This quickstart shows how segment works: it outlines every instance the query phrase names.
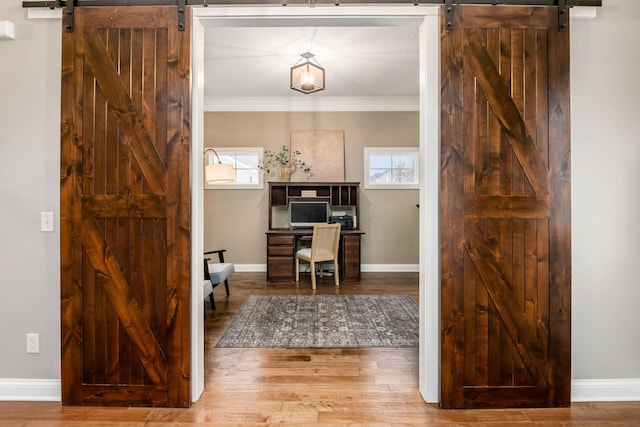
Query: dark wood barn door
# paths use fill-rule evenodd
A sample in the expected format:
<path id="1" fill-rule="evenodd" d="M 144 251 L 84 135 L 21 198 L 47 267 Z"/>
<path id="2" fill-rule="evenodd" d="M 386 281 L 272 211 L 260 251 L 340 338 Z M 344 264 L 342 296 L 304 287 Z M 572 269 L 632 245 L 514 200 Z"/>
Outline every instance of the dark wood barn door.
<path id="1" fill-rule="evenodd" d="M 190 187 L 189 183 L 190 31 L 178 32 L 177 7 L 76 7 L 73 32 L 63 32 L 61 156 L 61 268 L 62 396 L 64 404 L 188 406 L 190 381 Z"/>
<path id="2" fill-rule="evenodd" d="M 570 225 L 569 34 L 558 30 L 558 11 L 556 7 L 495 6 L 462 6 L 455 9 L 452 31 L 442 29 L 441 214 L 441 406 L 448 408 L 543 406 L 565 406 L 570 404 Z"/>

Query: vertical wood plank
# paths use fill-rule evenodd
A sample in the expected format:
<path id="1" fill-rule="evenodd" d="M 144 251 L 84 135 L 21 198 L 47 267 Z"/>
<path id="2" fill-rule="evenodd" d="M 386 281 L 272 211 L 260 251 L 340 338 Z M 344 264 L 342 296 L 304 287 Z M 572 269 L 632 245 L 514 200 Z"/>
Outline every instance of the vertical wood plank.
<path id="1" fill-rule="evenodd" d="M 86 256 L 80 251 L 80 263 L 77 267 L 81 268 L 82 297 L 78 302 L 82 309 L 82 357 L 76 361 L 82 365 L 82 381 L 88 383 L 96 383 L 96 314 L 97 306 L 96 287 L 100 285 L 96 283 L 94 271 Z M 86 105 L 82 105 L 82 111 L 77 118 L 82 121 L 82 129 L 96 129 L 95 117 L 100 122 L 100 109 L 96 99 L 96 85 L 89 67 L 80 67 L 82 75 L 77 80 L 77 84 L 82 87 L 74 105 L 80 106 L 83 99 Z M 80 160 L 82 167 L 82 179 L 77 180 L 82 186 L 81 194 L 95 194 L 95 174 L 104 171 L 104 162 L 96 159 L 95 151 L 98 146 L 94 132 L 88 132 L 82 139 L 82 156 Z M 76 399 L 77 392 L 64 393 L 64 389 L 70 387 L 63 387 L 63 403 Z M 63 276 L 61 282 L 61 292 L 64 293 L 65 283 L 70 283 Z M 62 185 L 61 190 L 61 204 L 70 196 L 63 194 Z M 61 144 L 63 153 L 68 142 L 63 138 Z M 76 58 L 77 63 L 82 63 L 82 57 L 79 53 Z M 81 42 L 76 42 L 77 50 L 81 52 Z M 64 50 L 65 40 L 63 46 L 63 59 L 67 54 Z M 62 86 L 65 87 L 64 70 Z M 67 360 L 63 351 L 63 363 Z M 61 254 L 61 263 L 66 256 Z M 62 99 L 66 96 L 63 88 Z M 62 121 L 66 120 L 62 111 Z M 65 234 L 70 239 L 72 234 Z M 61 226 L 61 237 L 63 231 Z"/>
<path id="2" fill-rule="evenodd" d="M 168 256 L 167 243 L 167 219 L 150 219 L 145 222 L 152 224 L 149 228 L 149 240 L 154 242 L 152 261 L 152 266 L 154 273 L 154 280 L 151 281 L 154 291 L 154 312 L 156 321 L 155 323 L 158 333 L 158 341 L 162 348 L 168 348 L 168 333 L 167 317 L 168 307 L 167 288 L 158 285 L 167 283 L 167 269 L 164 263 Z"/>
<path id="3" fill-rule="evenodd" d="M 106 155 L 105 159 L 106 163 L 105 190 L 105 194 L 110 195 L 118 194 L 118 181 L 119 165 L 118 161 L 120 148 L 119 143 L 118 125 L 114 113 L 114 109 L 112 105 L 107 104 L 107 111 L 104 118 L 106 122 L 104 125 L 105 133 Z M 111 62 L 117 66 L 118 62 L 119 38 L 119 29 L 110 28 L 106 30 L 103 40 Z M 100 91 L 105 96 L 111 89 L 104 87 L 100 87 Z"/>
<path id="4" fill-rule="evenodd" d="M 488 123 L 489 127 L 488 137 L 486 143 L 488 180 L 487 185 L 487 195 L 500 195 L 501 171 L 501 159 L 502 129 L 499 122 L 489 107 L 486 108 L 489 113 Z M 490 54 L 492 60 L 499 72 L 504 65 L 503 50 L 503 46 L 505 34 L 504 30 L 493 30 L 489 32 L 489 37 L 487 41 L 487 50 Z M 474 78 L 470 74 L 467 78 Z"/>
<path id="5" fill-rule="evenodd" d="M 440 201 L 441 221 L 441 331 L 441 388 L 447 392 L 442 393 L 440 404 L 444 407 L 458 407 L 462 399 L 462 372 L 464 362 L 460 321 L 458 314 L 462 312 L 463 306 L 458 301 L 464 290 L 461 285 L 462 263 L 458 260 L 461 244 L 461 199 L 463 195 L 460 186 L 459 180 L 463 175 L 460 169 L 460 160 L 463 156 L 459 132 L 462 127 L 461 113 L 462 101 L 462 58 L 459 51 L 462 41 L 461 32 L 450 32 L 442 27 L 441 48 L 442 55 L 441 70 L 441 91 L 442 95 L 441 110 L 441 197 Z M 464 8 L 456 7 L 453 19 L 456 26 L 461 24 Z M 440 21 L 445 22 L 444 7 L 440 7 Z"/>
<path id="6" fill-rule="evenodd" d="M 549 288 L 550 276 L 549 272 L 550 266 L 549 255 L 549 219 L 541 219 L 537 221 L 538 234 L 537 232 L 537 249 L 538 253 L 537 266 L 537 282 L 536 286 L 537 306 L 537 332 L 538 336 L 542 337 L 541 342 L 548 344 L 548 338 L 550 323 L 550 299 Z M 548 347 L 544 350 L 548 351 Z"/>
<path id="7" fill-rule="evenodd" d="M 524 280 L 525 280 L 523 293 L 524 305 L 524 313 L 529 323 L 533 325 L 537 325 L 537 311 L 538 307 L 537 288 L 538 274 L 537 233 L 537 220 L 525 220 L 524 240 L 525 244 L 524 253 Z M 523 385 L 529 385 L 525 367 L 520 358 L 516 359 L 516 383 Z"/>
<path id="8" fill-rule="evenodd" d="M 91 79 L 93 83 L 94 98 L 93 99 L 93 107 L 95 114 L 95 122 L 92 130 L 94 141 L 94 147 L 93 151 L 95 172 L 94 177 L 94 195 L 107 195 L 107 164 L 106 121 L 106 117 L 108 113 L 105 99 L 100 88 L 99 88 L 89 67 L 86 64 L 87 74 L 91 73 Z M 92 99 L 88 99 L 84 102 L 90 103 Z"/>
<path id="9" fill-rule="evenodd" d="M 169 167 L 167 177 L 167 200 L 168 210 L 175 221 L 167 223 L 167 239 L 174 244 L 167 247 L 167 281 L 168 317 L 167 322 L 169 334 L 167 345 L 168 356 L 173 362 L 169 368 L 169 400 L 184 406 L 189 406 L 190 338 L 189 332 L 190 310 L 189 286 L 176 286 L 176 284 L 190 284 L 190 269 L 180 267 L 190 265 L 190 211 L 189 207 L 190 191 L 189 175 L 190 155 L 190 135 L 189 131 L 190 113 L 190 84 L 189 80 L 191 57 L 188 38 L 190 33 L 190 24 L 188 19 L 184 32 L 172 31 L 168 32 L 167 83 L 167 134 L 167 163 Z M 171 22 L 177 22 L 177 8 L 171 8 Z"/>
<path id="10" fill-rule="evenodd" d="M 511 96 L 518 107 L 522 81 L 519 77 L 519 48 L 518 29 L 502 28 L 498 31 L 500 35 L 499 46 L 499 65 L 498 70 L 506 86 L 510 88 Z M 500 224 L 500 248 L 499 252 L 504 276 L 512 285 L 516 294 L 518 285 L 518 258 L 519 254 L 518 239 L 518 219 L 501 219 Z M 517 191 L 523 174 L 509 142 L 500 126 L 500 132 L 495 141 L 500 143 L 500 160 L 498 161 L 501 172 L 499 194 L 506 196 L 522 194 Z M 496 384 L 505 385 L 514 385 L 514 347 L 513 340 L 509 332 L 501 321 L 500 328 L 499 378 Z"/>
<path id="11" fill-rule="evenodd" d="M 524 53 L 522 36 L 523 34 L 521 29 L 514 29 L 510 31 L 511 36 L 510 45 L 510 78 L 511 94 L 513 101 L 521 116 L 524 116 L 524 89 L 523 69 Z M 525 182 L 527 179 L 524 172 L 512 150 L 509 151 L 514 154 L 511 157 L 512 162 L 515 166 L 513 167 L 512 188 L 511 195 L 524 195 Z"/>
<path id="12" fill-rule="evenodd" d="M 143 82 L 141 78 L 143 71 L 144 37 L 144 30 L 139 28 L 132 28 L 130 32 L 131 34 L 131 80 L 130 84 L 131 88 L 131 95 L 132 103 L 137 107 L 138 111 L 142 111 L 142 92 Z M 131 193 L 135 195 L 140 195 L 145 194 L 144 187 L 145 179 L 141 169 L 137 161 L 132 161 L 131 168 Z M 145 121 L 145 126 L 149 125 Z"/>
<path id="13" fill-rule="evenodd" d="M 170 94 L 168 90 L 169 86 L 169 75 L 168 71 L 169 57 L 169 51 L 165 49 L 156 49 L 156 56 L 155 91 L 154 95 L 155 99 L 156 115 L 159 119 L 154 122 L 155 138 L 155 144 L 161 158 L 166 162 L 169 140 L 167 137 L 169 133 L 167 128 L 168 124 L 163 118 L 168 116 Z M 169 42 L 167 31 L 156 31 L 156 37 L 158 46 L 167 46 Z M 183 39 L 182 44 L 187 43 Z"/>
<path id="14" fill-rule="evenodd" d="M 476 347 L 475 374 L 476 384 L 482 386 L 487 386 L 489 383 L 488 371 L 489 349 L 488 341 L 489 333 L 489 296 L 487 291 L 482 284 L 482 280 L 476 271 L 475 276 L 476 290 L 475 294 L 477 310 L 476 321 Z"/>
<path id="15" fill-rule="evenodd" d="M 549 90 L 542 90 L 536 92 L 537 104 L 536 103 L 537 113 L 536 127 L 537 129 L 537 150 L 541 153 L 541 157 L 547 168 L 549 168 L 549 110 L 550 106 L 549 101 L 549 92 L 550 88 L 547 79 L 549 72 L 548 62 L 550 53 L 549 48 L 549 31 L 554 31 L 551 29 L 548 31 L 540 29 L 536 33 L 536 85 L 540 87 L 544 87 Z"/>
<path id="16" fill-rule="evenodd" d="M 531 29 L 524 29 L 522 36 L 523 49 L 522 56 L 523 68 L 522 83 L 524 99 L 522 101 L 522 116 L 526 127 L 529 131 L 536 146 L 540 149 L 540 145 L 537 122 L 538 117 L 537 115 L 538 111 L 537 107 L 539 90 L 536 85 L 537 67 L 537 59 L 536 32 L 539 30 Z M 525 180 L 524 194 L 529 195 L 534 195 L 535 193 L 529 181 Z M 548 168 L 548 163 L 546 160 L 545 164 Z"/>
<path id="17" fill-rule="evenodd" d="M 477 126 L 472 126 L 473 130 L 467 133 L 477 137 L 467 140 L 476 142 L 464 151 L 474 155 L 473 157 L 469 159 L 475 173 L 475 185 L 474 192 L 466 194 L 483 195 L 488 195 L 488 164 L 486 148 L 489 135 L 489 120 L 490 114 L 487 105 L 487 101 L 482 90 L 474 79 L 473 84 L 475 96 L 474 115 L 477 119 L 472 123 L 477 123 Z M 467 65 L 465 68 L 465 75 L 472 73 Z M 464 79 L 468 82 L 472 79 Z"/>
<path id="18" fill-rule="evenodd" d="M 549 56 L 549 136 L 550 140 L 549 153 L 549 163 L 551 190 L 550 195 L 551 210 L 549 226 L 550 242 L 550 290 L 549 294 L 550 304 L 550 356 L 554 363 L 552 369 L 552 376 L 555 392 L 551 404 L 559 406 L 568 406 L 570 401 L 571 378 L 568 374 L 571 370 L 571 214 L 570 109 L 570 92 L 569 31 L 559 32 L 556 19 L 549 28 L 549 42 L 557 54 Z"/>
<path id="19" fill-rule="evenodd" d="M 101 294 L 102 318 L 99 323 L 101 330 L 101 348 L 99 348 L 100 358 L 100 364 L 98 368 L 102 372 L 104 384 L 118 383 L 114 371 L 117 366 L 118 328 L 118 316 L 115 311 L 113 305 L 110 301 L 105 290 L 109 284 L 107 278 L 103 275 L 101 271 L 97 271 L 98 278 L 100 286 L 98 288 Z M 104 232 L 103 238 L 108 247 L 114 248 L 114 254 L 117 258 L 122 250 L 118 237 L 121 221 L 117 218 L 111 218 L 106 220 L 106 226 Z M 113 164 L 117 164 L 117 160 L 108 158 L 106 162 Z M 117 175 L 113 174 L 111 178 L 115 178 L 113 186 L 117 185 Z M 117 150 L 111 153 L 117 156 Z M 126 270 L 122 274 L 126 274 Z"/>
<path id="20" fill-rule="evenodd" d="M 81 104 L 83 88 L 83 63 L 81 53 L 81 40 L 77 38 L 77 34 L 62 32 L 61 95 L 61 157 L 60 184 L 60 217 L 61 307 L 61 355 L 63 362 L 61 373 L 61 391 L 63 403 L 69 403 L 77 400 L 80 394 L 76 384 L 82 383 L 82 369 L 64 369 L 73 365 L 81 366 L 82 356 L 82 297 L 81 288 L 75 285 L 82 282 L 83 259 L 80 243 L 72 237 L 78 233 L 77 228 L 82 219 L 80 196 L 82 189 L 82 179 L 79 175 L 82 168 L 82 158 L 83 122 Z M 77 20 L 82 26 L 82 18 Z"/>
<path id="21" fill-rule="evenodd" d="M 471 261 L 465 253 L 464 266 L 464 280 L 466 287 L 464 302 L 464 351 L 466 363 L 463 365 L 464 373 L 463 383 L 476 383 L 476 368 L 477 364 L 474 362 L 477 356 L 476 349 L 476 338 L 477 334 L 476 327 L 476 292 L 478 287 L 483 287 L 475 282 L 476 276 L 476 272 Z"/>

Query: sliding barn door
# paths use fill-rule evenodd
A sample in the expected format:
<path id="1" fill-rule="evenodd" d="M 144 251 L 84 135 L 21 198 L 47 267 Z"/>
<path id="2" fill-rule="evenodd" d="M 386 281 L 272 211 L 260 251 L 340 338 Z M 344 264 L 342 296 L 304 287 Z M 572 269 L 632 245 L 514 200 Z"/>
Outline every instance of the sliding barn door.
<path id="1" fill-rule="evenodd" d="M 62 396 L 64 404 L 189 406 L 190 348 L 190 235 L 189 142 L 190 96 L 189 87 L 190 31 L 178 32 L 177 7 L 80 7 L 75 9 L 74 32 L 63 32 L 61 156 L 61 262 Z"/>
<path id="2" fill-rule="evenodd" d="M 570 259 L 569 33 L 558 31 L 557 7 L 492 6 L 461 6 L 454 9 L 453 30 L 442 29 L 441 206 L 441 406 L 448 408 L 541 406 L 565 406 L 570 404 Z"/>

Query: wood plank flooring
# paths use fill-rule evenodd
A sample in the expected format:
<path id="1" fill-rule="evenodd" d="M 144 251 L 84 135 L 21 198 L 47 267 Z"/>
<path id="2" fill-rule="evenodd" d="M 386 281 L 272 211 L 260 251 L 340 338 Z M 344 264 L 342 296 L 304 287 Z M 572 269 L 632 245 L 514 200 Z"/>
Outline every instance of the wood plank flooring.
<path id="1" fill-rule="evenodd" d="M 63 407 L 57 402 L 0 402 L 0 426 L 227 426 L 287 425 L 304 426 L 497 426 L 640 426 L 640 402 L 600 403 L 576 403 L 570 408 L 550 409 L 478 410 L 439 410 L 436 404 L 425 404 L 418 390 L 418 349 L 216 349 L 215 344 L 246 297 L 252 294 L 312 294 L 307 275 L 297 287 L 294 283 L 268 283 L 260 273 L 236 273 L 231 279 L 231 296 L 227 299 L 222 286 L 215 289 L 217 309 L 214 313 L 207 304 L 205 367 L 205 393 L 190 409 Z M 418 299 L 417 274 L 395 274 L 365 273 L 360 282 L 342 284 L 337 290 L 330 276 L 318 281 L 317 294 L 406 294 Z"/>

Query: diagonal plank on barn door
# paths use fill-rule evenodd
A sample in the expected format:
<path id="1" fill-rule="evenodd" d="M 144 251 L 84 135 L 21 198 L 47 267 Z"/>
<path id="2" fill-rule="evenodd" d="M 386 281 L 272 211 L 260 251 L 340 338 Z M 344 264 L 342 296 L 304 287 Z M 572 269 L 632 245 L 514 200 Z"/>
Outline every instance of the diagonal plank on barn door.
<path id="1" fill-rule="evenodd" d="M 469 237 L 465 243 L 465 247 L 483 283 L 499 314 L 502 321 L 509 333 L 512 341 L 531 375 L 535 384 L 541 386 L 545 386 L 549 383 L 545 344 L 535 329 L 531 327 L 525 313 L 521 309 L 513 292 L 513 287 L 507 278 L 482 230 L 475 221 L 469 221 L 465 226 Z M 547 334 L 541 334 L 543 338 Z"/>
<path id="2" fill-rule="evenodd" d="M 144 125 L 144 120 L 133 104 L 130 97 L 119 76 L 116 67 L 111 60 L 107 50 L 94 27 L 87 27 L 84 32 L 86 39 L 85 57 L 109 105 L 109 109 L 116 119 L 120 128 L 125 132 L 125 136 L 130 142 L 130 148 L 151 189 L 154 194 L 166 194 L 166 167 L 154 145 L 152 139 Z"/>
<path id="3" fill-rule="evenodd" d="M 482 37 L 483 31 L 476 29 L 467 29 L 465 33 L 464 46 L 464 58 L 483 90 L 488 102 L 507 137 L 517 158 L 526 174 L 534 190 L 537 195 L 549 195 L 549 184 L 548 171 L 534 142 L 526 128 L 526 125 L 510 93 L 509 88 L 505 85 L 488 52 Z"/>

